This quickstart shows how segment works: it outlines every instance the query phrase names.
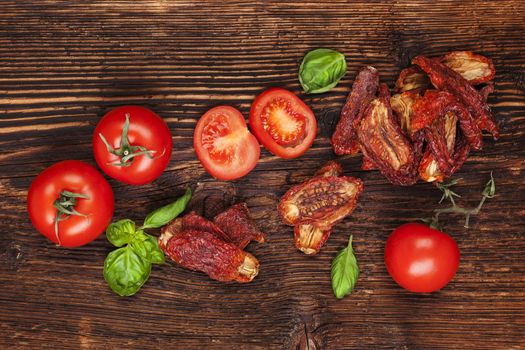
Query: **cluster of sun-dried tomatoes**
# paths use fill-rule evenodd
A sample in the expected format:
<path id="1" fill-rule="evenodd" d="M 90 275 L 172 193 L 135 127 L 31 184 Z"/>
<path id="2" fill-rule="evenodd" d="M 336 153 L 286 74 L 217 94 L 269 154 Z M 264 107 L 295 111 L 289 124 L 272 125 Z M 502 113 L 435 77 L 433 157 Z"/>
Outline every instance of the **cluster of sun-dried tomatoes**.
<path id="1" fill-rule="evenodd" d="M 429 182 L 442 181 L 460 168 L 471 150 L 480 150 L 482 146 L 482 131 L 487 130 L 496 139 L 499 135 L 493 115 L 486 101 L 489 94 L 493 91 L 494 65 L 489 58 L 466 51 L 456 51 L 437 58 L 418 56 L 411 61 L 414 65 L 402 71 L 396 83 L 395 95 L 391 96 L 387 85 L 379 82 L 379 72 L 371 66 L 364 67 L 358 74 L 341 113 L 341 117 L 332 138 L 333 150 L 337 155 L 363 153 L 362 169 L 378 169 L 392 184 L 413 185 L 419 178 Z"/>

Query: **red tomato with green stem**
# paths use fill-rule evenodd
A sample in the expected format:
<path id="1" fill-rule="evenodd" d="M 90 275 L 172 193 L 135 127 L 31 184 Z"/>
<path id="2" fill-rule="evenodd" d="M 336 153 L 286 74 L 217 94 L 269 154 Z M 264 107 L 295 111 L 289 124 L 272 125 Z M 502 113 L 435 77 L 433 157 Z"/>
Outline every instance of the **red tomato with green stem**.
<path id="1" fill-rule="evenodd" d="M 283 158 L 295 158 L 300 156 L 306 152 L 311 146 L 317 133 L 317 125 L 315 116 L 309 107 L 300 99 L 296 95 L 289 91 L 281 88 L 270 88 L 257 96 L 251 107 L 249 120 L 250 128 L 261 144 L 273 154 Z"/>
<path id="2" fill-rule="evenodd" d="M 95 159 L 99 167 L 109 176 L 125 183 L 135 185 L 141 185 L 152 181 L 161 175 L 169 163 L 172 150 L 172 141 L 171 134 L 167 125 L 159 116 L 150 110 L 139 106 L 123 106 L 112 110 L 101 119 L 96 128 L 93 137 L 93 148 Z"/>
<path id="3" fill-rule="evenodd" d="M 400 226 L 394 230 L 387 240 L 384 256 L 385 264 L 390 275 L 401 287 L 414 292 L 432 292 L 440 289 L 449 283 L 458 269 L 460 257 L 459 249 L 453 238 L 442 232 L 420 223 L 409 223 Z"/>
<path id="4" fill-rule="evenodd" d="M 201 116 L 197 124 L 194 133 L 194 148 L 198 158 L 203 166 L 209 174 L 218 179 L 225 180 L 231 180 L 242 177 L 250 172 L 256 165 L 260 155 L 260 147 L 256 138 L 249 132 L 243 115 L 235 108 L 228 106 L 219 106 L 211 109 Z"/>
<path id="5" fill-rule="evenodd" d="M 111 187 L 101 174 L 92 166 L 80 161 L 66 160 L 55 164 L 41 172 L 32 182 L 28 192 L 27 203 L 30 218 L 36 229 L 54 243 L 66 247 L 76 247 L 84 245 L 95 239 L 103 232 L 110 222 L 113 214 L 114 206 L 114 197 Z"/>

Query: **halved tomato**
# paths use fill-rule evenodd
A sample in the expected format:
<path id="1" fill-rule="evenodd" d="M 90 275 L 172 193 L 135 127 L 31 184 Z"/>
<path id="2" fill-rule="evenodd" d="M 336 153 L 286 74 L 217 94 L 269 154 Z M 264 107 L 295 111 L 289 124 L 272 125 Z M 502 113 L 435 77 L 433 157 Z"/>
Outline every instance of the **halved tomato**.
<path id="1" fill-rule="evenodd" d="M 250 172 L 255 166 L 260 156 L 260 147 L 256 138 L 249 132 L 243 115 L 235 108 L 228 106 L 219 106 L 209 110 L 200 118 L 195 129 L 194 136 L 194 148 L 200 161 L 209 174 L 216 178 L 223 180 L 232 180 L 243 176 Z"/>
<path id="2" fill-rule="evenodd" d="M 284 158 L 295 158 L 303 154 L 312 144 L 317 132 L 317 125 L 315 117 L 310 108 L 300 99 L 296 95 L 289 91 L 281 88 L 270 88 L 259 95 L 252 104 L 250 112 L 249 124 L 252 131 L 262 145 L 275 155 Z"/>

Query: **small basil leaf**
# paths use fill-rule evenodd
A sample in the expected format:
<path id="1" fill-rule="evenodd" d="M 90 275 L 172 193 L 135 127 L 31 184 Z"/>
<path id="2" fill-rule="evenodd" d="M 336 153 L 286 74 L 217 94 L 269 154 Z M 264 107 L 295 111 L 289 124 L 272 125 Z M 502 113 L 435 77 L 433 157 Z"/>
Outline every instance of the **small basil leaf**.
<path id="1" fill-rule="evenodd" d="M 143 259 L 128 245 L 128 246 L 112 251 L 106 258 L 104 264 L 104 277 L 111 289 L 120 296 L 130 296 L 136 293 L 147 280 L 149 277 L 151 270 L 151 265 L 150 261 Z"/>
<path id="2" fill-rule="evenodd" d="M 345 57 L 341 52 L 329 49 L 321 48 L 308 52 L 304 57 L 299 70 L 299 80 L 305 92 L 313 94 L 327 92 L 337 85 L 341 78 L 346 74 L 347 68 Z"/>
<path id="3" fill-rule="evenodd" d="M 152 250 L 150 244 L 149 246 L 149 241 L 143 232 L 139 231 L 139 232 L 143 233 L 141 237 L 137 237 L 139 235 L 136 235 L 136 238 L 130 243 L 131 248 L 141 257 L 151 262 L 151 254 Z"/>
<path id="4" fill-rule="evenodd" d="M 332 262 L 331 269 L 331 279 L 333 292 L 336 298 L 340 299 L 352 292 L 359 276 L 359 269 L 356 258 L 353 252 L 352 245 L 352 236 L 350 236 L 348 246 L 339 252 Z"/>
<path id="5" fill-rule="evenodd" d="M 125 244 L 129 243 L 132 239 L 135 233 L 135 223 L 131 220 L 127 219 L 123 219 L 114 223 L 112 223 L 107 227 L 106 232 L 106 236 L 109 242 L 113 244 L 114 246 L 119 247 L 123 246 Z"/>
<path id="6" fill-rule="evenodd" d="M 157 228 L 165 225 L 175 218 L 181 213 L 183 212 L 192 195 L 191 189 L 188 187 L 186 190 L 185 194 L 174 202 L 163 207 L 159 208 L 148 214 L 144 221 L 142 228 Z"/>
<path id="7" fill-rule="evenodd" d="M 150 251 L 150 260 L 152 264 L 161 264 L 165 263 L 165 256 L 163 251 L 159 248 L 158 244 L 158 240 L 154 237 L 150 235 L 146 234 L 149 238 L 144 243 L 148 248 Z"/>

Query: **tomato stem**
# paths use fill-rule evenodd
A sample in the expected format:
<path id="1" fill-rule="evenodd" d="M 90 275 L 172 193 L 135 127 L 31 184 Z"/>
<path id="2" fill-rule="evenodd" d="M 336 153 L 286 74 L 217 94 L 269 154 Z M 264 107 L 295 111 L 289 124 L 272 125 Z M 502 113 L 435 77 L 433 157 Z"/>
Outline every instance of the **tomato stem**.
<path id="1" fill-rule="evenodd" d="M 76 206 L 78 198 L 85 199 L 89 199 L 90 197 L 86 195 L 80 193 L 76 193 L 64 190 L 60 194 L 58 198 L 54 201 L 53 205 L 57 211 L 55 218 L 54 226 L 55 230 L 55 234 L 59 245 L 61 245 L 60 237 L 58 230 L 58 223 L 67 219 L 72 215 L 79 216 L 88 216 L 78 212 L 74 207 Z"/>
<path id="2" fill-rule="evenodd" d="M 495 182 L 491 171 L 490 180 L 486 184 L 482 193 L 482 197 L 478 205 L 474 208 L 468 208 L 462 207 L 456 204 L 454 197 L 461 197 L 450 189 L 450 187 L 456 184 L 459 180 L 454 180 L 447 184 L 435 184 L 444 194 L 439 202 L 440 204 L 445 199 L 449 199 L 452 205 L 449 207 L 434 210 L 434 215 L 430 222 L 430 227 L 434 228 L 438 228 L 438 222 L 440 214 L 445 213 L 453 213 L 465 215 L 465 220 L 464 227 L 468 229 L 469 225 L 470 217 L 479 213 L 487 198 L 493 198 L 495 195 Z"/>
<path id="3" fill-rule="evenodd" d="M 135 157 L 142 155 L 146 155 L 148 158 L 153 159 L 154 150 L 149 150 L 142 146 L 136 146 L 130 145 L 128 138 L 129 126 L 129 120 L 130 116 L 128 112 L 125 115 L 126 120 L 123 129 L 122 128 L 121 144 L 120 148 L 116 149 L 112 147 L 101 133 L 99 133 L 99 136 L 105 145 L 108 152 L 117 156 L 120 158 L 119 162 L 109 163 L 110 165 L 117 166 L 122 166 L 127 167 L 131 165 Z"/>

